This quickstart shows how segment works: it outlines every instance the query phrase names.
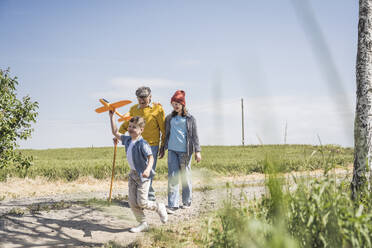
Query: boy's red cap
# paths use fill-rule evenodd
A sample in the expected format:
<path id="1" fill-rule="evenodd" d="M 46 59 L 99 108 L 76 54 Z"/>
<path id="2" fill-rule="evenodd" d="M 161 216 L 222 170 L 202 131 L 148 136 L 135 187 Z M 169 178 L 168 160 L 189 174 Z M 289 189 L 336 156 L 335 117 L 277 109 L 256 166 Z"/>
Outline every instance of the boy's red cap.
<path id="1" fill-rule="evenodd" d="M 177 90 L 174 94 L 171 99 L 171 102 L 177 102 L 183 105 L 184 107 L 185 105 L 185 92 L 182 90 Z"/>

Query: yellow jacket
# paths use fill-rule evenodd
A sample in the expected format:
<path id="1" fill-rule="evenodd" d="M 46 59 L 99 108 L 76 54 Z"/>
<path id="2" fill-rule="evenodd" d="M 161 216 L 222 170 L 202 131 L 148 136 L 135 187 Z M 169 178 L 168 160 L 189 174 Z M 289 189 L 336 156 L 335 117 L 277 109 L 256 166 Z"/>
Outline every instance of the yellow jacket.
<path id="1" fill-rule="evenodd" d="M 162 135 L 161 136 L 162 144 L 164 144 L 165 134 L 165 116 L 163 107 L 158 103 L 153 103 L 153 104 L 143 109 L 142 110 L 137 103 L 131 107 L 129 113 L 131 117 L 138 116 L 145 118 L 145 127 L 142 136 L 151 146 L 159 146 L 160 138 L 160 131 Z M 119 128 L 119 132 L 123 134 L 128 130 L 129 121 L 125 121 Z"/>

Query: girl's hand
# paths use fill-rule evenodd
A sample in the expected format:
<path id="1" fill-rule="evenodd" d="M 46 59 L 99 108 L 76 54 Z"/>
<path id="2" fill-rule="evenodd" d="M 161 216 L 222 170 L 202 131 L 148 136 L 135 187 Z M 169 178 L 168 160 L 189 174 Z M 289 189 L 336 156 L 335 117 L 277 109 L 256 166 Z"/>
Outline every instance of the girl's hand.
<path id="1" fill-rule="evenodd" d="M 200 152 L 196 152 L 195 155 L 195 159 L 197 162 L 198 164 L 201 160 L 201 153 Z"/>
<path id="2" fill-rule="evenodd" d="M 110 110 L 109 111 L 109 116 L 112 117 L 113 117 L 114 112 Z"/>
<path id="3" fill-rule="evenodd" d="M 164 156 L 164 151 L 160 151 L 158 157 L 160 159 L 162 159 Z"/>
<path id="4" fill-rule="evenodd" d="M 150 170 L 147 170 L 147 169 L 142 173 L 142 177 L 147 178 L 149 178 L 150 174 Z"/>

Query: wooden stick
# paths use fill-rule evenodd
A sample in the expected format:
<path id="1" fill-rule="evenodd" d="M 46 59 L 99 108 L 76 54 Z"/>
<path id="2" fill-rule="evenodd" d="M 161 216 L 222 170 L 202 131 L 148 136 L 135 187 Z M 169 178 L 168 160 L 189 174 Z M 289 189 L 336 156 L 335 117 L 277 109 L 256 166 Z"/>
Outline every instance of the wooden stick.
<path id="1" fill-rule="evenodd" d="M 115 171 L 115 163 L 116 157 L 117 147 L 117 143 L 115 143 L 114 146 L 114 156 L 113 161 L 112 174 L 110 187 L 109 198 L 108 200 L 110 204 L 111 202 L 112 189 L 114 177 Z"/>

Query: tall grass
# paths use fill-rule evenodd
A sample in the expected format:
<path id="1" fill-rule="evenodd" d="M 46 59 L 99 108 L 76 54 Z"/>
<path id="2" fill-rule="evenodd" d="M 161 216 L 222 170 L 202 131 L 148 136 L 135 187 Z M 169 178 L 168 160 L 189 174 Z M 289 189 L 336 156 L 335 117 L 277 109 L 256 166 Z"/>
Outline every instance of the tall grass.
<path id="1" fill-rule="evenodd" d="M 227 200 L 224 206 L 213 220 L 213 228 L 208 228 L 204 246 L 209 247 L 339 247 L 372 247 L 372 202 L 371 193 L 366 189 L 360 194 L 364 198 L 353 201 L 350 194 L 349 182 L 345 179 L 338 183 L 328 169 L 323 177 L 316 179 L 304 179 L 296 182 L 296 188 L 291 190 L 277 174 L 277 160 L 268 159 L 265 164 L 267 178 L 266 183 L 268 194 L 260 200 L 237 206 L 233 204 L 231 200 Z"/>

